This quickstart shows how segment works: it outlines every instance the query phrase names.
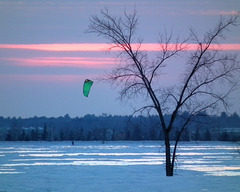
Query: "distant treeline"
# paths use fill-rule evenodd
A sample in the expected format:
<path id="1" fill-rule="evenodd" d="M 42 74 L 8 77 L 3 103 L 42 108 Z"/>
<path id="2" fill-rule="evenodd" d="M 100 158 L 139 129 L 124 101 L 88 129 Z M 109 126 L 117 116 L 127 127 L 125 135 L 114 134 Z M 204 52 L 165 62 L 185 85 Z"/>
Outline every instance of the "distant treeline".
<path id="1" fill-rule="evenodd" d="M 9 118 L 0 117 L 0 141 L 52 141 L 75 140 L 87 141 L 98 140 L 104 141 L 107 140 L 163 140 L 163 135 L 159 121 L 158 116 L 114 116 L 103 114 L 100 116 L 90 115 L 86 115 L 83 117 L 79 117 L 71 118 L 67 113 L 65 116 L 56 118 L 54 117 L 49 118 L 45 117 L 17 118 Z M 240 141 L 240 118 L 236 113 L 229 115 L 223 112 L 220 116 L 201 115 L 195 119 L 195 121 L 190 124 L 184 132 L 182 136 L 182 140 L 187 141 L 193 140 L 214 141 L 218 140 L 225 141 Z M 173 141 L 176 137 L 177 128 L 180 126 L 181 122 L 179 119 L 174 126 L 176 131 L 172 133 L 171 138 Z M 170 115 L 165 115 L 163 118 L 170 119 Z M 189 114 L 186 111 L 185 116 Z"/>

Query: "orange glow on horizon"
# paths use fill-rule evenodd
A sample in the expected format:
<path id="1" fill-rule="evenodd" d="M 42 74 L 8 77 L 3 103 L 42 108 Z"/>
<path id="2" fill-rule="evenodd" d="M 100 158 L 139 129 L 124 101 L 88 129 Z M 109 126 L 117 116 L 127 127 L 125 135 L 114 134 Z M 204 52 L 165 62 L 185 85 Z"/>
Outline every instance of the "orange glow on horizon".
<path id="1" fill-rule="evenodd" d="M 0 49 L 24 49 L 28 50 L 49 51 L 80 51 L 78 52 L 85 51 L 103 51 L 107 50 L 110 46 L 109 44 L 105 44 L 101 43 L 97 44 L 91 44 L 87 43 L 85 44 L 0 44 Z M 214 44 L 210 47 L 211 49 L 222 50 L 230 51 L 233 50 L 240 50 L 240 44 L 226 44 L 214 45 Z M 141 45 L 140 50 L 145 51 L 160 51 L 163 49 L 160 47 L 165 45 L 163 44 L 149 43 L 145 43 Z M 197 44 L 185 44 L 182 46 L 186 48 L 184 49 L 187 50 L 192 51 L 197 49 L 199 45 Z M 169 44 L 169 46 L 170 50 L 174 50 L 177 45 L 175 44 Z M 133 49 L 137 49 L 138 45 L 139 44 L 132 44 Z M 118 48 L 114 48 L 110 50 L 113 51 L 120 51 L 120 49 Z"/>

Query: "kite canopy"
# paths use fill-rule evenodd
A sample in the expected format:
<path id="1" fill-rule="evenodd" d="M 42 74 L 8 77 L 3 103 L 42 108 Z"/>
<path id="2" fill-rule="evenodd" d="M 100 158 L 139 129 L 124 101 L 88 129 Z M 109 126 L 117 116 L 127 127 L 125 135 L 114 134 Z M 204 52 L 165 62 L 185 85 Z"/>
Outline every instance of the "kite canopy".
<path id="1" fill-rule="evenodd" d="M 87 78 L 84 82 L 83 88 L 83 92 L 84 96 L 88 97 L 90 90 L 91 87 L 93 83 L 94 82 L 88 79 Z"/>

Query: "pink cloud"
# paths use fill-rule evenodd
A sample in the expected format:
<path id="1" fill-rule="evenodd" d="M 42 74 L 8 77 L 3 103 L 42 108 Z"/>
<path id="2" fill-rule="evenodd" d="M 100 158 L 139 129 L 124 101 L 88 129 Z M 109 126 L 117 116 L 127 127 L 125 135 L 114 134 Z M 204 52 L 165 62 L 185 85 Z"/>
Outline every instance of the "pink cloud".
<path id="1" fill-rule="evenodd" d="M 236 50 L 240 50 L 240 44 L 222 44 L 218 45 L 214 44 L 210 46 L 210 49 L 219 50 L 231 51 Z M 159 51 L 163 50 L 163 47 L 166 47 L 166 44 L 143 44 L 140 50 L 151 51 Z M 185 44 L 181 45 L 184 49 L 184 50 L 191 51 L 197 50 L 199 46 L 198 44 Z M 178 48 L 180 47 L 180 44 L 168 44 L 168 50 L 176 50 L 177 46 Z M 203 44 L 201 44 L 204 46 L 207 46 Z M 135 44 L 134 46 L 136 46 Z"/>
<path id="2" fill-rule="evenodd" d="M 216 44 L 212 44 L 209 49 L 217 50 L 230 51 L 235 51 L 240 50 L 240 44 L 222 44 L 218 45 Z M 188 44 L 186 50 L 193 51 L 197 49 L 199 45 L 197 44 Z M 203 47 L 207 45 L 203 44 L 202 44 Z"/>
<path id="3" fill-rule="evenodd" d="M 239 13 L 239 12 L 234 10 L 230 11 L 226 11 L 212 10 L 201 10 L 203 11 L 199 10 L 201 11 L 188 11 L 189 14 L 196 15 L 238 15 Z"/>
<path id="4" fill-rule="evenodd" d="M 79 57 L 38 57 L 34 58 L 9 58 L 4 60 L 13 61 L 15 65 L 31 67 L 71 67 L 98 68 L 108 68 L 108 67 L 116 62 L 115 59 L 111 58 L 97 58 Z"/>
<path id="5" fill-rule="evenodd" d="M 16 82 L 25 82 L 27 83 L 32 82 L 51 83 L 69 83 L 80 82 L 84 81 L 86 77 L 79 75 L 55 75 L 51 74 L 47 75 L 39 74 L 27 74 L 29 75 L 23 74 L 0 74 L 0 78 L 1 82 L 7 82 L 7 84 L 10 84 Z M 96 77 L 92 75 L 88 75 L 87 77 L 91 79 L 93 79 Z"/>
<path id="6" fill-rule="evenodd" d="M 240 14 L 240 12 L 236 11 L 232 10 L 234 11 L 221 11 L 220 14 L 223 15 L 236 15 Z"/>
<path id="7" fill-rule="evenodd" d="M 20 44 L 0 44 L 0 49 L 25 49 L 29 50 L 50 51 L 80 51 L 78 52 L 85 51 L 102 51 L 106 50 L 109 46 L 108 44 L 104 44 L 98 43 L 100 44 Z M 164 44 L 160 45 L 155 43 L 144 43 L 143 45 L 142 43 L 140 50 L 149 51 L 158 51 L 162 49 L 161 46 L 164 46 Z M 221 44 L 220 46 L 216 45 L 212 45 L 212 48 L 220 50 L 240 50 L 240 44 Z M 196 50 L 198 45 L 196 44 L 185 44 L 186 50 Z M 170 49 L 174 50 L 176 46 L 176 44 L 169 44 L 170 48 Z M 133 49 L 137 49 L 138 45 L 136 44 L 132 44 L 133 48 Z M 118 51 L 121 49 L 117 48 L 115 48 L 110 51 Z"/>

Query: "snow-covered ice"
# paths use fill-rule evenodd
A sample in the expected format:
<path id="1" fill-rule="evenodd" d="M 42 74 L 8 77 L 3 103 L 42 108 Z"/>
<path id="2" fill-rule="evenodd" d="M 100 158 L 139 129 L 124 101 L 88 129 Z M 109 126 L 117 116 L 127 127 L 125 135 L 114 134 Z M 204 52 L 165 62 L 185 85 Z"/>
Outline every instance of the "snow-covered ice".
<path id="1" fill-rule="evenodd" d="M 191 192 L 205 191 L 212 192 L 240 191 L 240 156 L 237 144 L 228 142 L 190 142 L 180 143 L 177 160 L 175 175 L 174 177 L 166 177 L 164 169 L 164 151 L 163 142 L 154 141 L 126 142 L 108 142 L 104 144 L 100 142 L 76 142 L 73 147 L 70 142 L 0 142 L 0 192 L 33 192 L 108 192 L 112 191 L 117 192 L 174 192 L 178 191 Z"/>

